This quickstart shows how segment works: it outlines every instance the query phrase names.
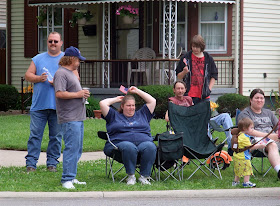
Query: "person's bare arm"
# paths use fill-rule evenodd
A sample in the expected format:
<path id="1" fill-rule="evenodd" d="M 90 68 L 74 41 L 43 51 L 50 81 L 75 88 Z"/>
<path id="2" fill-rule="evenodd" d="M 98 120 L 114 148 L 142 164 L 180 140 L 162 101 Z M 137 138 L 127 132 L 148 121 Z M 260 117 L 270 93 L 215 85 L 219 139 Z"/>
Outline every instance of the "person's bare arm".
<path id="1" fill-rule="evenodd" d="M 141 90 L 136 87 L 133 86 L 129 88 L 128 91 L 129 92 L 133 94 L 137 94 L 139 96 L 145 101 L 147 106 L 151 113 L 153 113 L 156 105 L 156 99 L 154 98 L 149 94 Z"/>
<path id="2" fill-rule="evenodd" d="M 168 110 L 167 112 L 166 110 L 165 119 L 168 123 L 169 121 Z"/>
<path id="3" fill-rule="evenodd" d="M 209 84 L 209 88 L 211 91 L 215 83 L 215 79 L 213 78 L 211 78 Z"/>
<path id="4" fill-rule="evenodd" d="M 68 99 L 83 98 L 87 98 L 91 95 L 90 94 L 88 90 L 81 90 L 77 92 L 75 92 L 61 91 L 57 91 L 55 95 L 56 95 L 57 98 L 64 99 Z"/>
<path id="5" fill-rule="evenodd" d="M 110 107 L 110 105 L 115 104 L 113 103 L 121 102 L 124 97 L 125 96 L 116 96 L 118 97 L 111 98 L 107 98 L 99 102 L 100 108 L 102 113 L 104 117 L 106 117 L 109 111 Z"/>
<path id="6" fill-rule="evenodd" d="M 28 81 L 33 83 L 44 82 L 47 80 L 47 74 L 45 72 L 40 75 L 36 75 L 36 67 L 33 61 L 32 61 L 28 69 L 25 74 L 25 79 Z"/>

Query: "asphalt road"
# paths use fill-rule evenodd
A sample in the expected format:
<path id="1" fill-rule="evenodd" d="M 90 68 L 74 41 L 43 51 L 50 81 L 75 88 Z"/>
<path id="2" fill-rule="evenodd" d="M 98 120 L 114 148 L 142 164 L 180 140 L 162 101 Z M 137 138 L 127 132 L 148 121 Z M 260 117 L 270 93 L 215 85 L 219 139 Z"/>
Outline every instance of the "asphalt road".
<path id="1" fill-rule="evenodd" d="M 280 193 L 278 197 L 242 197 L 237 198 L 231 197 L 211 198 L 207 197 L 203 198 L 146 198 L 91 198 L 88 197 L 84 198 L 58 198 L 60 197 L 54 198 L 0 198 L 0 205 L 6 206 L 19 206 L 17 205 L 26 206 L 64 206 L 64 205 L 71 206 L 135 206 L 182 206 L 187 205 L 196 206 L 241 206 L 239 205 L 248 206 L 280 206 Z M 246 193 L 246 190 L 243 191 Z"/>

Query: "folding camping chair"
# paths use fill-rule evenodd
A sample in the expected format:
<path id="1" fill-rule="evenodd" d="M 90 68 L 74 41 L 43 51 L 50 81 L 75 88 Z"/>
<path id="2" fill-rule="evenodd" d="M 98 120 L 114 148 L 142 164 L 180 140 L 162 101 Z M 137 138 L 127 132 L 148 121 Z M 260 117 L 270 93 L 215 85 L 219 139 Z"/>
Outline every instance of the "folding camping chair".
<path id="1" fill-rule="evenodd" d="M 107 156 L 106 154 L 106 176 L 109 177 L 110 177 L 110 174 L 114 183 L 115 181 L 115 175 L 119 173 L 123 168 L 124 170 L 124 165 L 123 165 L 121 153 L 117 146 L 112 143 L 109 136 L 107 132 L 102 131 L 98 131 L 98 137 L 109 142 L 114 148 L 113 152 L 111 156 Z M 113 169 L 113 168 L 115 161 L 116 161 L 122 164 L 121 166 L 116 169 Z M 120 182 L 121 182 L 127 178 L 127 175 L 121 179 Z M 137 167 L 136 172 L 140 173 Z M 138 158 L 137 162 L 139 162 L 139 155 Z"/>
<path id="2" fill-rule="evenodd" d="M 198 167 L 195 170 L 188 178 L 189 179 L 200 169 L 204 174 L 208 176 L 207 170 L 217 178 L 222 180 L 222 178 L 218 164 L 217 158 L 214 154 L 217 152 L 221 151 L 225 143 L 226 139 L 219 145 L 217 147 L 214 143 L 208 136 L 208 125 L 210 118 L 211 114 L 210 107 L 210 102 L 204 102 L 188 107 L 179 106 L 169 102 L 168 114 L 171 125 L 174 130 L 176 134 L 183 131 L 184 155 L 193 163 Z M 219 177 L 206 164 L 207 160 L 211 158 L 212 155 L 216 164 L 215 168 L 217 168 L 220 177 Z M 198 165 L 196 162 L 197 160 L 199 163 Z"/>
<path id="3" fill-rule="evenodd" d="M 251 153 L 252 157 L 252 160 L 256 158 L 261 158 L 261 172 L 259 171 L 255 165 L 255 162 L 253 161 L 251 161 L 252 166 L 255 170 L 257 173 L 262 174 L 264 178 L 268 172 L 272 169 L 272 166 L 270 166 L 264 173 L 264 159 L 267 158 L 261 151 L 257 150 L 253 150 Z M 236 109 L 236 125 L 238 125 L 238 115 L 239 115 L 241 111 L 238 109 Z"/>
<path id="4" fill-rule="evenodd" d="M 154 165 L 154 169 L 156 176 L 156 180 L 160 181 L 161 179 L 161 174 L 164 175 L 164 181 L 171 177 L 176 180 L 178 181 L 183 179 L 182 161 L 181 161 L 183 154 L 184 149 L 183 146 L 183 133 L 172 134 L 170 131 L 168 131 L 161 134 L 157 134 L 154 140 L 158 142 L 157 155 L 157 157 Z M 157 171 L 156 173 L 155 169 L 156 167 Z M 182 175 L 181 173 L 182 170 Z"/>

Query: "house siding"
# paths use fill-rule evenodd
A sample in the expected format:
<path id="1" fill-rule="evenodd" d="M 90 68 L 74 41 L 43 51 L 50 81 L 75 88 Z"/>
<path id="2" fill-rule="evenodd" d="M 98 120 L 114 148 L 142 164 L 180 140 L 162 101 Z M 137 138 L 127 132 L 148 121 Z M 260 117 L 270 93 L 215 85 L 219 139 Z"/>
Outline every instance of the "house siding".
<path id="1" fill-rule="evenodd" d="M 31 59 L 29 58 L 24 58 L 24 20 L 23 16 L 24 12 L 24 0 L 15 0 L 11 1 L 11 84 L 17 88 L 19 91 L 21 87 L 21 78 L 25 73 L 30 63 Z"/>
<path id="2" fill-rule="evenodd" d="M 1 0 L 0 3 L 0 28 L 5 28 L 6 22 L 6 0 Z"/>
<path id="3" fill-rule="evenodd" d="M 280 63 L 280 26 L 279 22 L 280 16 L 280 2 L 273 0 L 268 0 L 264 1 L 258 0 L 246 0 L 244 3 L 244 38 L 243 45 L 244 43 L 243 68 L 243 94 L 248 96 L 254 88 L 262 88 L 268 97 L 272 89 L 278 91 L 278 79 L 280 76 L 280 71 L 279 67 Z M 266 73 L 266 79 L 264 74 L 264 73 Z"/>
<path id="4" fill-rule="evenodd" d="M 24 0 L 13 0 L 11 3 L 11 84 L 19 90 L 21 89 L 21 77 L 23 77 L 31 62 L 31 58 L 24 58 L 24 21 L 23 17 L 24 9 Z M 89 59 L 101 59 L 101 50 L 98 45 L 99 39 L 102 32 L 101 28 L 101 24 L 97 25 L 97 31 L 98 31 L 96 36 L 85 36 L 82 29 L 82 26 L 79 26 L 79 40 L 78 38 L 79 45 L 82 55 Z M 100 12 L 102 12 L 102 7 L 96 9 L 95 7 L 101 5 L 94 5 L 89 8 L 94 14 L 94 18 L 86 24 L 97 24 L 102 21 L 97 18 L 100 17 Z"/>

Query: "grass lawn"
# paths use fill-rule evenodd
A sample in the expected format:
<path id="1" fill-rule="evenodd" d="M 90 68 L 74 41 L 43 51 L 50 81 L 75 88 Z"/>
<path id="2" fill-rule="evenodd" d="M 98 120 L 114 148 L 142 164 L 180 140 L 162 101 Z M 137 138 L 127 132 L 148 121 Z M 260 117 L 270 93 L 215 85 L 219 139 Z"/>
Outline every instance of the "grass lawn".
<path id="1" fill-rule="evenodd" d="M 126 174 L 123 172 L 116 177 L 116 183 L 113 184 L 111 179 L 105 177 L 105 160 L 94 161 L 78 163 L 78 173 L 77 178 L 82 181 L 86 181 L 88 185 L 77 185 L 75 191 L 110 191 L 155 190 L 163 190 L 202 189 L 221 189 L 232 188 L 231 183 L 233 179 L 233 164 L 227 169 L 222 171 L 223 181 L 219 180 L 212 176 L 208 177 L 199 171 L 189 180 L 186 179 L 194 169 L 194 164 L 187 165 L 184 170 L 184 180 L 180 182 L 171 179 L 165 182 L 153 182 L 151 186 L 143 186 L 138 183 L 134 186 L 128 186 L 124 183 L 117 182 Z M 60 180 L 62 172 L 62 163 L 58 165 L 58 173 L 51 173 L 47 171 L 45 166 L 39 166 L 36 172 L 32 173 L 26 173 L 26 167 L 7 167 L 9 168 L 0 167 L 0 191 L 67 191 L 61 187 Z M 13 116 L 0 116 L 0 149 L 26 150 L 26 146 L 29 135 L 29 129 L 30 119 L 29 115 L 15 115 Z M 103 149 L 105 142 L 97 137 L 97 131 L 101 130 L 105 130 L 105 121 L 100 119 L 87 119 L 85 122 L 84 148 L 84 152 L 93 151 L 99 151 Z M 264 179 L 261 175 L 255 172 L 256 176 L 251 178 L 251 181 L 257 184 L 257 187 L 279 187 L 280 183 L 277 179 L 276 172 L 272 169 Z M 151 121 L 151 127 L 152 135 L 166 131 L 166 121 L 159 119 Z M 42 144 L 42 151 L 46 151 L 48 140 L 48 129 L 46 128 Z M 261 158 L 254 158 L 255 167 L 260 168 L 261 162 Z M 218 135 L 220 143 L 226 136 L 222 133 L 214 133 L 214 136 Z M 265 168 L 268 168 L 270 165 L 267 159 L 265 159 Z"/>
<path id="2" fill-rule="evenodd" d="M 194 164 L 187 165 L 184 170 L 184 180 L 180 181 L 181 182 L 171 179 L 166 181 L 152 182 L 152 186 L 142 185 L 139 183 L 133 186 L 128 186 L 125 182 L 119 183 L 121 179 L 125 175 L 124 171 L 116 176 L 116 181 L 114 184 L 111 179 L 105 176 L 105 160 L 101 160 L 97 161 L 79 162 L 77 179 L 87 182 L 87 185 L 76 185 L 76 189 L 72 191 L 80 192 L 81 191 L 130 191 L 153 190 L 183 190 L 192 189 L 196 190 L 201 189 L 232 189 L 231 183 L 233 179 L 233 164 L 228 168 L 222 171 L 223 180 L 219 180 L 213 176 L 206 176 L 199 170 L 189 181 L 187 178 L 194 169 Z M 39 166 L 36 172 L 30 173 L 26 173 L 25 167 L 18 167 L 0 168 L 0 191 L 5 191 L 46 192 L 69 191 L 62 188 L 60 182 L 62 171 L 62 165 L 61 162 L 58 166 L 58 173 L 51 173 L 47 171 L 45 166 Z M 251 177 L 251 181 L 257 184 L 257 188 L 272 187 L 279 187 L 280 183 L 277 179 L 276 172 L 272 169 L 263 179 L 262 175 L 256 173 L 255 177 Z M 260 159 L 253 160 L 258 168 L 260 167 Z M 269 168 L 269 164 L 266 158 L 265 164 L 265 168 Z M 242 188 L 241 185 L 235 188 Z M 218 174 L 217 171 L 214 173 Z"/>
<path id="3" fill-rule="evenodd" d="M 27 143 L 29 136 L 30 132 L 29 128 L 30 120 L 30 115 L 11 115 L 9 116 L 0 116 L 0 149 L 21 150 L 27 150 Z M 106 131 L 106 126 L 105 120 L 101 119 L 88 119 L 84 121 L 84 141 L 83 150 L 84 152 L 95 151 L 99 151 L 103 150 L 105 142 L 97 137 L 97 131 Z M 153 119 L 151 122 L 151 131 L 152 135 L 166 131 L 166 124 L 165 120 L 159 119 Z M 46 151 L 48 142 L 48 126 L 46 125 L 42 143 L 42 151 Z M 224 133 L 214 133 L 214 135 L 219 136 L 219 142 L 221 142 L 225 137 Z"/>

